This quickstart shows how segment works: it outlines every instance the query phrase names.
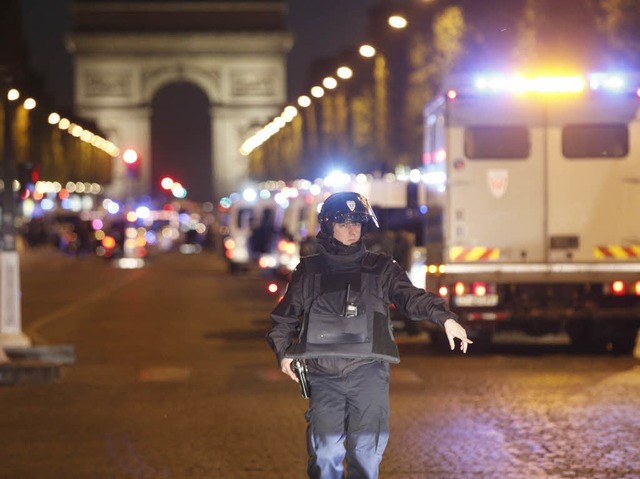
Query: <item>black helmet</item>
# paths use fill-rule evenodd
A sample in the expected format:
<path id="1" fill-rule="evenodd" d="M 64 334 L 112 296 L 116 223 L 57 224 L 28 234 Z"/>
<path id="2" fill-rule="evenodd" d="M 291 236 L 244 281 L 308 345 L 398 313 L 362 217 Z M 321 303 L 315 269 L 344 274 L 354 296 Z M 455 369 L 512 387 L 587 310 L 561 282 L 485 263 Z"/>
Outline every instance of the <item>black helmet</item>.
<path id="1" fill-rule="evenodd" d="M 355 192 L 340 192 L 335 193 L 328 197 L 322 205 L 318 218 L 321 229 L 324 233 L 331 235 L 334 223 L 361 223 L 363 227 L 362 234 L 366 232 L 366 226 L 378 227 L 378 221 L 373 210 L 368 201 L 363 195 Z"/>

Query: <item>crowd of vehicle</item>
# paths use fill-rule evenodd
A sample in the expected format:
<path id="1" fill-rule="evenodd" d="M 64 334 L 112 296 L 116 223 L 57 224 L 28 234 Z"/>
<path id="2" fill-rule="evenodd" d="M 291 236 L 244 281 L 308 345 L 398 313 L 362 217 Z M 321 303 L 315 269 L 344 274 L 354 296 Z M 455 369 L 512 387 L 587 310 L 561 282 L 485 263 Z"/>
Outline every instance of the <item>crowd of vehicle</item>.
<path id="1" fill-rule="evenodd" d="M 21 217 L 21 226 L 19 230 L 23 246 L 33 248 L 47 245 L 69 255 L 96 255 L 107 260 L 113 260 L 121 267 L 141 267 L 147 259 L 159 254 L 174 251 L 186 254 L 200 253 L 203 249 L 216 249 L 218 221 L 214 209 L 214 205 L 210 203 L 198 204 L 183 202 L 168 203 L 159 208 L 144 203 L 123 205 L 109 199 L 103 199 L 100 204 L 89 208 L 65 208 L 62 203 L 46 210 L 34 209 L 28 217 Z"/>
<path id="2" fill-rule="evenodd" d="M 408 175 L 389 174 L 381 177 L 335 173 L 314 183 L 304 180 L 295 181 L 288 185 L 283 182 L 267 182 L 244 190 L 220 201 L 220 209 L 223 213 L 222 230 L 224 250 L 231 272 L 241 271 L 256 266 L 267 272 L 287 276 L 297 265 L 301 256 L 313 253 L 315 237 L 319 228 L 317 218 L 318 212 L 324 200 L 331 194 L 338 191 L 358 191 L 369 199 L 381 223 L 380 228 L 368 234 L 366 240 L 370 250 L 383 251 L 393 255 L 409 272 L 422 241 L 423 222 L 425 210 L 421 209 L 416 198 L 418 186 Z M 416 275 L 416 282 L 425 283 L 420 278 Z"/>

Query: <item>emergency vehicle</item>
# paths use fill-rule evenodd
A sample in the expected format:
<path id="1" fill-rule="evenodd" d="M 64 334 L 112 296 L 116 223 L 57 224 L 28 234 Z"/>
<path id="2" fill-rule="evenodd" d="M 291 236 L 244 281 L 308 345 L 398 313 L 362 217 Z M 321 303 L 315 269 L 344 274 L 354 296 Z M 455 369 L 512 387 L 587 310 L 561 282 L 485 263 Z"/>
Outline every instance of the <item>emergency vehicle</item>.
<path id="1" fill-rule="evenodd" d="M 300 257 L 314 252 L 315 237 L 319 230 L 317 217 L 324 200 L 334 192 L 351 191 L 364 195 L 369 201 L 379 221 L 379 228 L 367 232 L 365 239 L 368 249 L 375 252 L 384 252 L 394 257 L 407 271 L 416 285 L 424 287 L 424 265 L 426 250 L 421 246 L 423 217 L 419 209 L 420 175 L 411 177 L 408 173 L 398 175 L 390 173 L 382 176 L 334 172 L 309 187 L 301 188 L 285 188 L 276 195 L 276 200 L 284 209 L 280 226 L 282 233 L 272 262 L 284 266 L 283 270 L 292 271 L 299 262 Z M 279 194 L 285 194 L 286 201 L 277 198 Z"/>
<path id="2" fill-rule="evenodd" d="M 380 229 L 369 232 L 366 238 L 369 249 L 389 253 L 407 270 L 414 284 L 424 288 L 424 274 L 425 250 L 422 246 L 423 216 L 419 208 L 420 175 L 416 169 L 413 173 L 389 174 L 379 177 L 370 175 L 335 172 L 313 182 L 306 180 L 296 180 L 288 184 L 281 181 L 267 181 L 222 200 L 220 206 L 224 211 L 224 238 L 225 254 L 233 271 L 256 264 L 269 276 L 287 278 L 300 261 L 300 256 L 312 254 L 315 248 L 315 237 L 319 229 L 317 216 L 324 200 L 333 193 L 343 191 L 356 191 L 368 198 L 380 222 Z M 260 224 L 266 225 L 271 234 L 268 246 L 257 252 L 251 239 Z"/>
<path id="3" fill-rule="evenodd" d="M 266 190 L 258 190 L 252 187 L 244 189 L 242 193 L 234 193 L 229 197 L 221 199 L 219 204 L 222 214 L 222 228 L 224 253 L 231 273 L 249 269 L 257 262 L 260 255 L 271 250 L 276 229 L 283 211 L 275 201 L 270 191 Z"/>
<path id="4" fill-rule="evenodd" d="M 567 76 L 526 76 L 498 74 L 451 76 L 440 94 L 425 106 L 423 167 L 427 193 L 427 288 L 445 297 L 479 346 L 490 343 L 494 331 L 515 330 L 530 334 L 567 333 L 576 347 L 583 351 L 633 352 L 640 318 L 640 74 L 593 73 Z"/>

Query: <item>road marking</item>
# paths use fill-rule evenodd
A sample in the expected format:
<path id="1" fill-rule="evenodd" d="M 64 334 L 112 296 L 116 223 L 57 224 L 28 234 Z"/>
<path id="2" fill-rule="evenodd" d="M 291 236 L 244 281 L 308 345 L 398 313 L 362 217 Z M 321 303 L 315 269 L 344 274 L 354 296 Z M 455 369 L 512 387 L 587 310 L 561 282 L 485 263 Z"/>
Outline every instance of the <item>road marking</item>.
<path id="1" fill-rule="evenodd" d="M 103 287 L 87 295 L 83 298 L 70 304 L 53 311 L 37 319 L 25 328 L 25 333 L 32 339 L 41 343 L 49 343 L 46 339 L 38 333 L 41 329 L 57 320 L 68 317 L 73 312 L 106 297 L 137 279 L 142 274 L 142 270 L 136 270 L 130 275 L 119 281 Z"/>

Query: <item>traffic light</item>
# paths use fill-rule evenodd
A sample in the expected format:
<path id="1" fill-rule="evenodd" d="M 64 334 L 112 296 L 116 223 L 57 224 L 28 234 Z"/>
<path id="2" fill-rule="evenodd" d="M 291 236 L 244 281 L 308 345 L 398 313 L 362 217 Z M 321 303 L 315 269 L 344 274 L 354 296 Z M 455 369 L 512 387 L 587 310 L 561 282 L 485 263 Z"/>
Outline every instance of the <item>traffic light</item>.
<path id="1" fill-rule="evenodd" d="M 29 197 L 33 191 L 36 183 L 39 179 L 40 166 L 30 163 L 26 163 L 24 164 L 18 164 L 18 180 L 20 187 L 18 194 L 19 199 L 23 200 Z"/>
<path id="2" fill-rule="evenodd" d="M 179 198 L 185 198 L 187 195 L 187 190 L 182 186 L 183 185 L 172 178 L 167 176 L 163 177 L 160 183 L 163 190 L 164 190 L 168 193 L 171 193 L 174 197 Z"/>
<path id="3" fill-rule="evenodd" d="M 135 149 L 129 148 L 124 150 L 122 157 L 127 169 L 127 172 L 130 177 L 137 178 L 139 175 L 140 160 L 138 152 Z"/>
<path id="4" fill-rule="evenodd" d="M 163 177 L 160 183 L 163 190 L 167 191 L 171 191 L 171 189 L 175 182 L 172 178 L 167 176 L 168 177 Z"/>

